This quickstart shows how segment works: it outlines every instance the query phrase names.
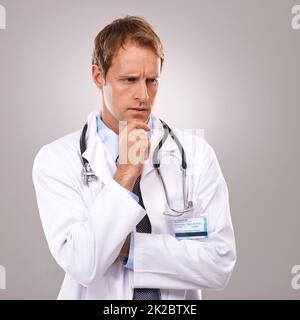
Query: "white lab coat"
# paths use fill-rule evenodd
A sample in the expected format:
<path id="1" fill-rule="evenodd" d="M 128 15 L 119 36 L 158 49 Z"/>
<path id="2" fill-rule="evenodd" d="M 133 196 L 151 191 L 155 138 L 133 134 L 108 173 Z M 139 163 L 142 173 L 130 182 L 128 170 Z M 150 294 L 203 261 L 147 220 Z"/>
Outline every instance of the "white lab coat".
<path id="1" fill-rule="evenodd" d="M 201 299 L 201 289 L 221 289 L 226 286 L 236 261 L 235 239 L 231 220 L 227 187 L 214 151 L 203 138 L 176 129 L 176 134 L 186 150 L 187 162 L 194 175 L 188 175 L 189 190 L 196 205 L 195 215 L 208 214 L 208 237 L 204 239 L 177 239 L 172 228 L 172 219 L 162 214 L 166 205 L 166 198 L 161 181 L 150 160 L 154 149 L 163 134 L 161 122 L 152 114 L 153 127 L 149 160 L 144 163 L 140 186 L 146 211 L 132 198 L 128 192 L 112 178 L 117 167 L 109 152 L 97 133 L 96 116 L 100 111 L 95 110 L 88 116 L 87 149 L 83 155 L 89 162 L 98 179 L 87 186 L 82 183 L 79 141 L 81 129 L 42 147 L 35 158 L 32 173 L 41 221 L 50 250 L 57 263 L 65 272 L 65 276 L 58 299 L 132 299 L 134 288 L 160 288 L 162 300 L 185 299 Z M 124 258 L 118 256 L 128 234 L 133 231 L 147 211 L 152 227 L 152 234 L 134 232 L 134 271 L 124 267 Z M 171 151 L 177 147 L 174 143 L 164 143 L 162 152 Z M 174 184 L 174 190 L 170 190 L 170 194 L 179 188 Z"/>

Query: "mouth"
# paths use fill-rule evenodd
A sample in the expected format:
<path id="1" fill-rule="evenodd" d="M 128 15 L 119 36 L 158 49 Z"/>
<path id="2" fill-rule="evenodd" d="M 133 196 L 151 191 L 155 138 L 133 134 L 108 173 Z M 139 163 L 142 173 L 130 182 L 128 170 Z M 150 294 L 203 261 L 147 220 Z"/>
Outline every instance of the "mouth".
<path id="1" fill-rule="evenodd" d="M 146 112 L 149 110 L 145 108 L 130 108 L 127 110 L 137 112 Z"/>

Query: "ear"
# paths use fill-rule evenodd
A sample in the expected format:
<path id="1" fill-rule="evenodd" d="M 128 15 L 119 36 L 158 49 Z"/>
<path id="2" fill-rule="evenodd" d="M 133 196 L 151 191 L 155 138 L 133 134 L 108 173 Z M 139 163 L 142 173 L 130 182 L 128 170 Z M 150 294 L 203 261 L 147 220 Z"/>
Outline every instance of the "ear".
<path id="1" fill-rule="evenodd" d="M 95 84 L 99 89 L 102 89 L 102 87 L 104 84 L 104 80 L 102 75 L 99 69 L 98 65 L 93 64 L 92 67 L 92 77 Z"/>

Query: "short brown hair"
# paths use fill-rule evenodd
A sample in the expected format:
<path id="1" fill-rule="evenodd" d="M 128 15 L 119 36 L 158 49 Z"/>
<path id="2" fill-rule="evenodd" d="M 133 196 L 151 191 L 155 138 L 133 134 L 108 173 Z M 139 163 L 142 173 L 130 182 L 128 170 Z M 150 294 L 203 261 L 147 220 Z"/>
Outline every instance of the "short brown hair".
<path id="1" fill-rule="evenodd" d="M 92 63 L 98 66 L 105 80 L 108 71 L 112 63 L 113 56 L 117 53 L 120 47 L 124 48 L 124 44 L 129 41 L 131 41 L 143 47 L 149 47 L 154 50 L 154 51 L 161 60 L 161 70 L 164 60 L 164 56 L 163 47 L 159 37 L 154 31 L 151 25 L 144 19 L 140 17 L 127 15 L 123 18 L 117 19 L 105 27 L 99 32 L 94 41 L 94 46 Z"/>

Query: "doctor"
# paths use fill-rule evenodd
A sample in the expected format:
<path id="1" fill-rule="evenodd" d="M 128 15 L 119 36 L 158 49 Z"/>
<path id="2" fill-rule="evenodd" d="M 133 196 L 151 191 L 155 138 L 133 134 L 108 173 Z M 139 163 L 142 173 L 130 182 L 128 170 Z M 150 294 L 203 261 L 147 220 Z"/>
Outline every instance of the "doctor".
<path id="1" fill-rule="evenodd" d="M 153 162 L 157 147 L 167 131 L 162 122 L 151 113 L 159 85 L 159 78 L 164 59 L 163 47 L 158 36 L 144 19 L 128 15 L 108 25 L 95 37 L 92 70 L 92 78 L 102 96 L 102 109 L 94 111 L 88 116 L 86 130 L 79 130 L 46 145 L 41 148 L 35 158 L 32 175 L 42 224 L 50 250 L 57 263 L 66 273 L 58 298 L 63 299 L 134 299 L 138 300 L 201 299 L 201 289 L 223 289 L 227 284 L 236 261 L 235 239 L 231 220 L 227 187 L 214 151 L 203 138 L 177 130 L 176 135 L 183 148 L 188 173 L 182 181 L 179 161 L 169 161 L 166 165 L 160 157 L 160 175 Z M 158 155 L 183 160 L 182 151 L 169 134 Z M 81 171 L 86 162 L 93 173 L 89 181 L 83 181 Z M 177 214 L 175 207 L 181 209 L 186 208 L 185 194 L 188 201 L 188 211 Z"/>

